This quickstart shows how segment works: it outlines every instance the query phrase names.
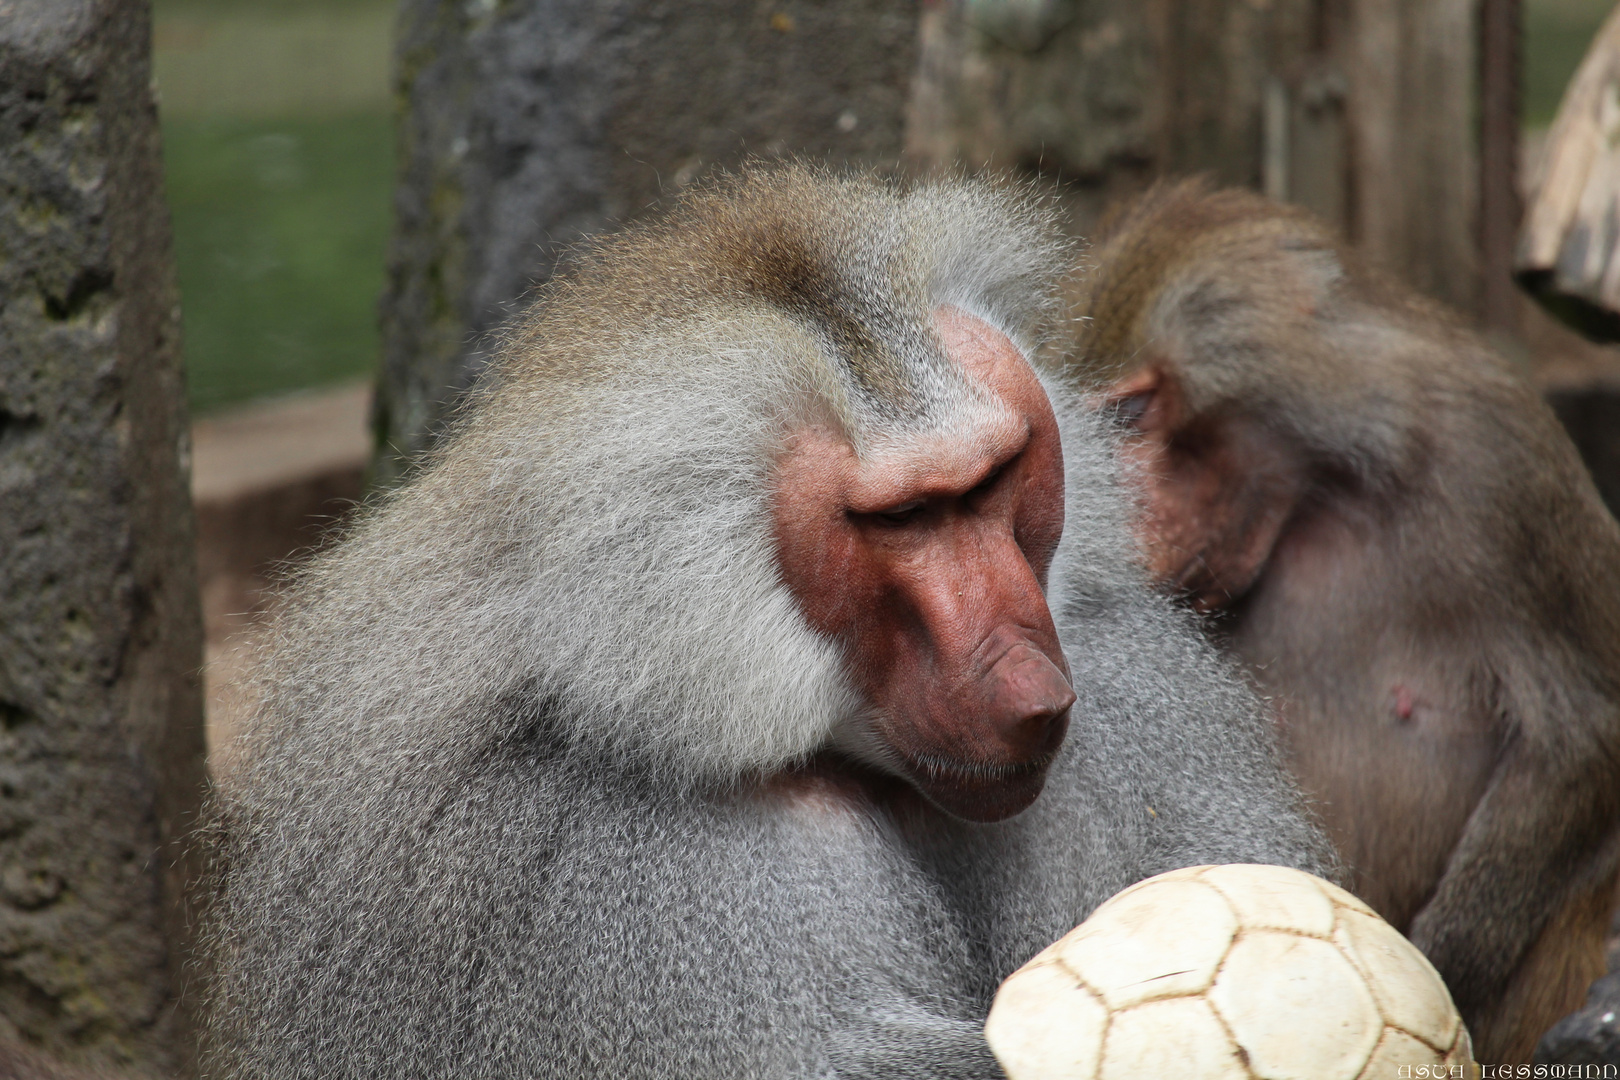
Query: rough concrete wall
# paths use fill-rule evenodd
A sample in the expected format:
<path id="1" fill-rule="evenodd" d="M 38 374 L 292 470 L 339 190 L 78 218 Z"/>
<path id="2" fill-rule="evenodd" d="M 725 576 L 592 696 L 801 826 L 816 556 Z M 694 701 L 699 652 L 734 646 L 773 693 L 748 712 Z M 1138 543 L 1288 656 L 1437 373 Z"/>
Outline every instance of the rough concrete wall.
<path id="1" fill-rule="evenodd" d="M 1090 4 L 939 3 L 922 8 L 919 15 L 919 68 L 908 119 L 905 155 L 911 169 L 925 172 L 965 162 L 976 168 L 1040 176 L 1065 197 L 1076 235 L 1086 234 L 1106 204 L 1146 185 L 1162 168 L 1162 122 L 1172 90 L 1164 78 L 1166 49 L 1152 5 L 1101 0 Z"/>
<path id="2" fill-rule="evenodd" d="M 1067 206 L 1075 234 L 1086 236 L 1108 204 L 1142 189 L 1159 176 L 1208 173 L 1222 183 L 1259 187 L 1262 181 L 1263 95 L 1274 72 L 1299 65 L 1308 48 L 1309 0 L 1271 0 L 1263 4 L 1222 0 L 1033 0 L 1018 4 L 997 0 L 964 0 L 925 6 L 921 13 L 922 60 L 907 141 L 907 157 L 914 168 L 948 167 L 955 162 L 1022 171 L 1044 178 Z"/>
<path id="3" fill-rule="evenodd" d="M 190 1026 L 179 1005 L 178 944 L 184 941 L 183 886 L 189 872 L 176 843 L 195 813 L 204 778 L 203 725 L 196 675 L 201 658 L 176 307 L 155 112 L 149 88 L 149 13 L 145 0 L 11 0 L 0 7 L 0 1034 L 44 1047 L 66 1060 L 168 1074 L 189 1071 Z"/>
<path id="4" fill-rule="evenodd" d="M 383 445 L 379 479 L 395 479 L 408 459 L 426 447 L 450 397 L 469 383 L 483 360 L 483 337 L 509 317 L 520 297 L 549 276 L 566 245 L 641 210 L 715 166 L 788 152 L 837 161 L 891 163 L 898 158 L 916 47 L 915 8 L 906 0 L 763 4 L 752 0 L 404 0 L 399 25 L 397 88 L 402 104 L 401 169 L 389 287 L 383 303 L 384 365 L 375 420 Z"/>

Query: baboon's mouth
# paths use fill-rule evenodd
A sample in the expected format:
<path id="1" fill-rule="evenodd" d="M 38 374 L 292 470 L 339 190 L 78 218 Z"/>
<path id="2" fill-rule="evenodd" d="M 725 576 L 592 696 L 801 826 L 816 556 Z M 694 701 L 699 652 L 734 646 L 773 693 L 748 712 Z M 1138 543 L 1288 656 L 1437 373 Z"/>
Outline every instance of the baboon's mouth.
<path id="1" fill-rule="evenodd" d="M 910 782 L 929 802 L 950 815 L 973 822 L 986 823 L 1004 820 L 1022 811 L 1034 802 L 1043 789 L 1047 773 L 1055 755 L 1055 750 L 1024 762 L 1006 763 L 965 760 L 929 754 L 907 756 L 906 769 Z"/>
<path id="2" fill-rule="evenodd" d="M 1032 760 L 1016 763 L 1002 763 L 971 761 L 924 753 L 907 756 L 905 760 L 913 776 L 936 782 L 967 781 L 976 783 L 1014 781 L 1042 774 L 1049 768 L 1056 755 L 1055 751 L 1042 753 Z"/>

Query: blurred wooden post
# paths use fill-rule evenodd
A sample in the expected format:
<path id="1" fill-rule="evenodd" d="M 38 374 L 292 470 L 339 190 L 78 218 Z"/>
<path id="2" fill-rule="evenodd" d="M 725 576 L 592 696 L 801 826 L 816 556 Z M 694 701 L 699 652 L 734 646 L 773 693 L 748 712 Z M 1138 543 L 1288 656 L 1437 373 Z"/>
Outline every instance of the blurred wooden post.
<path id="1" fill-rule="evenodd" d="M 1521 215 L 1519 165 L 1521 30 L 1520 0 L 1481 0 L 1479 109 L 1480 113 L 1480 182 L 1479 239 L 1482 276 L 1480 317 L 1488 329 L 1511 334 L 1518 332 L 1520 294 L 1513 280 L 1513 253 Z"/>
<path id="2" fill-rule="evenodd" d="M 182 856 L 182 837 L 194 822 L 205 777 L 202 713 L 197 677 L 201 654 L 176 303 L 149 58 L 150 28 L 147 0 L 9 0 L 0 6 L 0 1038 L 40 1046 L 66 1061 L 169 1076 L 190 1072 L 194 1041 L 181 990 L 189 920 L 184 898 L 192 871 Z"/>

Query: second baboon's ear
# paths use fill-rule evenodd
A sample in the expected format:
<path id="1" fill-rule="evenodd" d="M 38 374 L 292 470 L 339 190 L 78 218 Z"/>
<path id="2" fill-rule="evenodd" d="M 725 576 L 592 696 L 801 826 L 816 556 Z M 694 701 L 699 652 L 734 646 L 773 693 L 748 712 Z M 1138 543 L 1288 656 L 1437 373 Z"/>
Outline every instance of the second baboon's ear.
<path id="1" fill-rule="evenodd" d="M 1304 463 L 1282 438 L 1236 408 L 1212 409 L 1206 414 L 1190 411 L 1176 371 L 1167 364 L 1153 363 L 1120 377 L 1103 395 L 1103 402 L 1130 431 L 1121 448 L 1140 499 L 1135 529 L 1150 572 L 1161 585 L 1186 594 L 1200 610 L 1215 610 L 1241 597 L 1261 573 L 1305 486 Z"/>

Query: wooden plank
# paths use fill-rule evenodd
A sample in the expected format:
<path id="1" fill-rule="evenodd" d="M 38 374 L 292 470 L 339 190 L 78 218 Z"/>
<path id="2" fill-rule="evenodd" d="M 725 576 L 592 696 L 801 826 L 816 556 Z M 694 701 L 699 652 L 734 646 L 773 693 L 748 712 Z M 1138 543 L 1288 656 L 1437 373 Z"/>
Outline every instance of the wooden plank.
<path id="1" fill-rule="evenodd" d="M 1519 204 L 1518 166 L 1520 30 L 1520 0 L 1482 0 L 1480 15 L 1480 188 L 1479 243 L 1482 276 L 1481 313 L 1484 324 L 1493 330 L 1512 333 L 1518 330 L 1520 299 L 1512 279 L 1512 261 L 1521 208 Z"/>
<path id="2" fill-rule="evenodd" d="M 1394 271 L 1415 287 L 1472 314 L 1479 311 L 1480 262 L 1477 231 L 1480 166 L 1476 121 L 1478 66 L 1478 0 L 1358 0 L 1350 6 L 1343 37 L 1338 47 L 1349 88 L 1348 105 L 1353 152 L 1349 237 L 1371 258 Z"/>

